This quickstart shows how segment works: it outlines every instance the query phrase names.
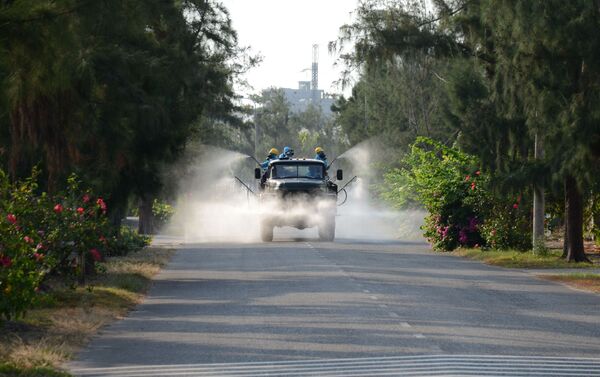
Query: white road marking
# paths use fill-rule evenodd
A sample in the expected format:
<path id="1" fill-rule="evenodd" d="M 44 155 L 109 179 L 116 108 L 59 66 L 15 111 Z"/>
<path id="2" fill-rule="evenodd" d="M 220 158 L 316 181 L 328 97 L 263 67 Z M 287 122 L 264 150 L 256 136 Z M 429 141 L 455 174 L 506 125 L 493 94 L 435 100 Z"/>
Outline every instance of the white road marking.
<path id="1" fill-rule="evenodd" d="M 405 328 L 409 328 L 412 327 L 409 323 L 405 322 L 402 322 L 400 325 Z"/>
<path id="2" fill-rule="evenodd" d="M 377 296 L 370 296 L 371 299 L 376 300 L 378 299 Z"/>
<path id="3" fill-rule="evenodd" d="M 401 317 L 397 314 L 393 312 L 389 312 L 388 314 L 392 317 L 397 318 Z"/>
<path id="4" fill-rule="evenodd" d="M 425 339 L 426 337 L 422 334 L 418 333 L 413 335 L 415 336 L 413 337 L 420 339 Z"/>
<path id="5" fill-rule="evenodd" d="M 348 377 L 371 376 L 428 376 L 432 375 L 475 376 L 600 376 L 600 358 L 531 357 L 490 355 L 427 355 L 425 356 L 410 356 L 334 359 L 243 363 L 157 365 L 108 367 L 104 368 L 74 368 L 69 371 L 77 376 L 112 376 L 135 377 L 180 376 L 243 376 L 247 377 L 258 376 L 344 376 Z"/>
<path id="6" fill-rule="evenodd" d="M 370 293 L 370 291 L 365 289 L 365 290 L 362 291 L 365 293 Z"/>
<path id="7" fill-rule="evenodd" d="M 388 308 L 388 305 L 384 304 L 379 304 L 380 309 L 381 308 L 385 308 L 384 309 Z"/>

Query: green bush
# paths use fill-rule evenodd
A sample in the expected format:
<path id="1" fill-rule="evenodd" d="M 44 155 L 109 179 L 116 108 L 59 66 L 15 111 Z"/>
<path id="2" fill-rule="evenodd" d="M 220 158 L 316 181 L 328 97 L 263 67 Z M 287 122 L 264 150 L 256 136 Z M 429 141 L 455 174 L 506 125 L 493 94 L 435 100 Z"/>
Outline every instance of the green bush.
<path id="1" fill-rule="evenodd" d="M 109 248 L 107 255 L 114 256 L 126 255 L 127 253 L 138 250 L 146 246 L 150 243 L 151 237 L 145 235 L 141 235 L 136 231 L 126 226 L 122 226 L 117 234 L 110 239 Z"/>
<path id="2" fill-rule="evenodd" d="M 494 193 L 490 189 L 490 176 L 478 169 L 479 162 L 476 158 L 456 149 L 427 138 L 418 138 L 403 161 L 404 168 L 393 170 L 385 175 L 385 187 L 384 198 L 399 207 L 416 202 L 424 206 L 429 213 L 422 228 L 427 239 L 436 250 L 450 251 L 460 247 L 480 247 L 491 246 L 495 248 L 523 248 L 529 241 L 529 229 L 525 220 L 528 216 L 522 211 L 515 211 L 519 204 L 511 203 L 510 199 Z M 514 210 L 506 211 L 506 207 Z"/>
<path id="3" fill-rule="evenodd" d="M 175 211 L 173 207 L 167 203 L 161 202 L 157 199 L 154 199 L 152 208 L 155 224 L 157 227 L 161 227 L 168 223 L 173 215 Z"/>
<path id="4" fill-rule="evenodd" d="M 504 249 L 502 250 L 514 249 L 523 251 L 532 248 L 532 243 L 530 230 L 532 225 L 529 219 L 529 211 L 524 212 L 520 209 L 520 198 L 513 204 L 492 204 L 487 212 L 487 216 L 485 221 L 481 227 L 481 232 L 488 246 L 494 249 Z"/>

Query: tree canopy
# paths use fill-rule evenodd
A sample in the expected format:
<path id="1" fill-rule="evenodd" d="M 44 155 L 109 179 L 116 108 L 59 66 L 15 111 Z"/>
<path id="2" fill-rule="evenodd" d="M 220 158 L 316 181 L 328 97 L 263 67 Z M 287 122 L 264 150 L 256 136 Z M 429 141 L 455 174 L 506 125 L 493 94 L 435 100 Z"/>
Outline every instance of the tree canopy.
<path id="1" fill-rule="evenodd" d="M 2 160 L 14 179 L 26 175 L 34 165 L 40 165 L 46 173 L 46 184 L 52 191 L 70 171 L 76 171 L 108 196 L 113 210 L 123 209 L 129 195 L 134 193 L 141 197 L 156 193 L 161 184 L 158 174 L 160 164 L 174 160 L 186 145 L 187 140 L 204 126 L 203 117 L 215 119 L 230 117 L 234 109 L 233 80 L 244 68 L 236 59 L 245 52 L 237 46 L 237 34 L 232 28 L 227 10 L 217 2 L 202 0 L 148 2 L 144 1 L 105 1 L 65 0 L 61 1 L 9 1 L 0 6 L 0 78 L 3 88 L 0 106 L 0 121 L 2 125 Z"/>
<path id="2" fill-rule="evenodd" d="M 341 28 L 341 38 L 331 46 L 333 50 L 346 51 L 340 56 L 349 73 L 358 70 L 361 78 L 354 88 L 352 99 L 340 104 L 342 123 L 347 115 L 356 124 L 346 123 L 352 139 L 354 130 L 359 130 L 356 113 L 369 84 L 376 87 L 376 93 L 388 100 L 397 96 L 396 104 L 414 100 L 405 90 L 410 87 L 410 80 L 397 81 L 390 94 L 373 73 L 389 78 L 389 66 L 405 69 L 413 64 L 420 70 L 428 69 L 426 77 L 431 79 L 430 84 L 421 86 L 426 94 L 411 90 L 415 98 L 424 99 L 426 109 L 433 104 L 433 118 L 424 120 L 425 127 L 439 132 L 434 137 L 443 142 L 454 143 L 462 149 L 479 157 L 483 168 L 493 172 L 497 181 L 512 190 L 525 190 L 532 184 L 542 182 L 565 190 L 569 238 L 569 260 L 583 260 L 582 229 L 583 203 L 587 194 L 597 185 L 600 162 L 600 131 L 597 105 L 599 92 L 598 58 L 600 38 L 600 9 L 596 3 L 582 0 L 569 2 L 556 1 L 434 0 L 432 9 L 423 1 L 362 1 L 357 11 L 356 21 Z M 394 130 L 404 130 L 409 107 L 395 115 L 396 108 L 365 104 L 365 120 L 370 113 L 388 116 L 395 121 Z M 379 133 L 389 133 L 387 123 L 372 117 L 356 137 Z M 544 143 L 545 157 L 534 159 L 534 138 Z M 394 141 L 406 149 L 409 139 Z M 443 134 L 444 126 L 457 131 Z M 419 75 L 412 73 L 407 76 L 412 80 Z"/>

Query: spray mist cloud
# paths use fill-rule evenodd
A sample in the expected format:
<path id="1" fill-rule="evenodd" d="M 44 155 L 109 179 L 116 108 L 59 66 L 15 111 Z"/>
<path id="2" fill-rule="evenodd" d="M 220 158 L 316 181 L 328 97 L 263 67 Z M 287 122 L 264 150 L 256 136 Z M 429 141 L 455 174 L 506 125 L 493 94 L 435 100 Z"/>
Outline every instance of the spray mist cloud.
<path id="1" fill-rule="evenodd" d="M 177 168 L 184 172 L 180 182 L 175 214 L 165 231 L 185 238 L 186 242 L 236 242 L 243 243 L 260 242 L 260 219 L 266 212 L 271 216 L 292 216 L 306 217 L 311 225 L 318 224 L 320 219 L 314 218 L 313 205 L 307 205 L 297 198 L 292 202 L 282 200 L 260 205 L 256 196 L 248 191 L 235 177 L 246 183 L 254 192 L 258 193 L 258 182 L 252 175 L 257 164 L 248 155 L 209 146 L 203 146 L 192 151 L 193 157 L 189 157 L 184 165 Z M 420 226 L 425 215 L 420 211 L 396 211 L 384 205 L 375 204 L 371 197 L 370 186 L 374 172 L 371 167 L 374 160 L 380 157 L 381 146 L 369 141 L 360 144 L 340 155 L 337 163 L 330 170 L 331 176 L 338 167 L 344 168 L 345 181 L 337 183 L 341 187 L 354 176 L 359 177 L 341 193 L 338 202 L 342 202 L 347 193 L 347 199 L 343 205 L 338 207 L 336 238 L 375 240 L 388 239 L 402 239 L 421 240 Z M 316 240 L 318 236 L 316 227 L 302 230 L 285 227 L 275 229 L 274 240 L 304 239 Z"/>

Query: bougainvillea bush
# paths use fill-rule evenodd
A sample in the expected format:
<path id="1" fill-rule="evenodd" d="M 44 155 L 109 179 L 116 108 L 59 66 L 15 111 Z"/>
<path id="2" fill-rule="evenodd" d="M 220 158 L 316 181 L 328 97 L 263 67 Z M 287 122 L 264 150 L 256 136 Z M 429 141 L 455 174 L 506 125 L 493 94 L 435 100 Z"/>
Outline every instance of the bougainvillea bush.
<path id="1" fill-rule="evenodd" d="M 115 248 L 121 247 L 119 233 L 114 231 L 107 219 L 107 206 L 103 199 L 80 187 L 80 183 L 75 176 L 69 177 L 66 191 L 52 196 L 38 191 L 37 180 L 38 172 L 34 170 L 30 178 L 21 182 L 11 183 L 5 173 L 0 170 L 0 316 L 8 319 L 22 316 L 29 307 L 35 302 L 40 286 L 47 277 L 54 276 L 69 284 L 73 284 L 78 278 L 94 270 L 94 263 L 99 261 L 106 255 L 113 253 Z"/>
<path id="2" fill-rule="evenodd" d="M 409 202 L 419 202 L 429 213 L 423 226 L 424 235 L 436 250 L 453 250 L 459 247 L 468 247 L 521 248 L 528 240 L 528 227 L 523 225 L 524 211 L 518 211 L 519 204 L 511 202 L 510 198 L 494 193 L 490 189 L 490 176 L 480 170 L 477 158 L 428 138 L 418 138 L 403 161 L 403 168 L 391 171 L 384 177 L 389 190 L 383 197 L 398 205 Z"/>

